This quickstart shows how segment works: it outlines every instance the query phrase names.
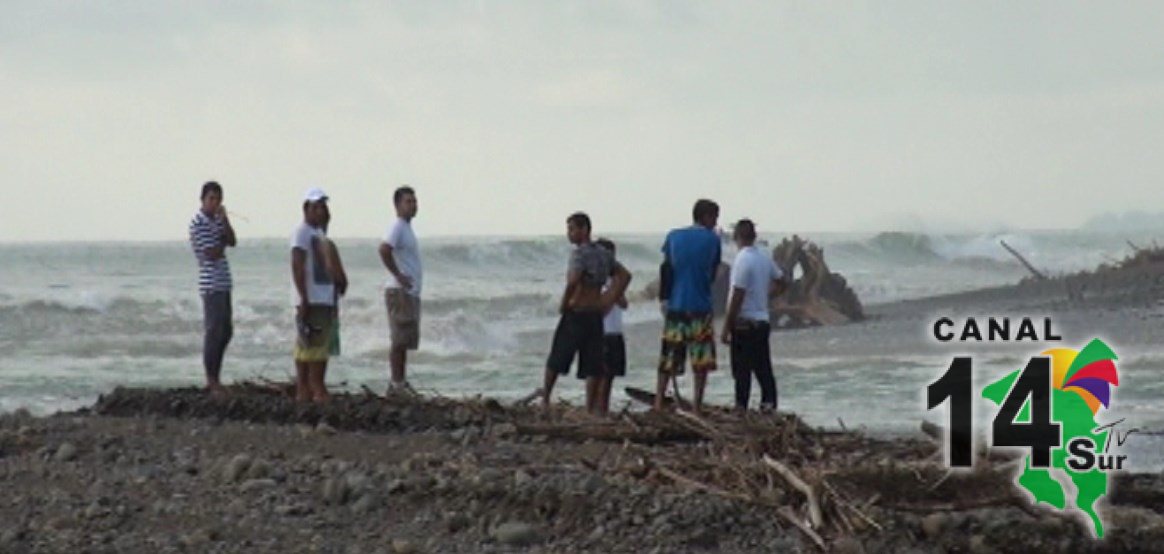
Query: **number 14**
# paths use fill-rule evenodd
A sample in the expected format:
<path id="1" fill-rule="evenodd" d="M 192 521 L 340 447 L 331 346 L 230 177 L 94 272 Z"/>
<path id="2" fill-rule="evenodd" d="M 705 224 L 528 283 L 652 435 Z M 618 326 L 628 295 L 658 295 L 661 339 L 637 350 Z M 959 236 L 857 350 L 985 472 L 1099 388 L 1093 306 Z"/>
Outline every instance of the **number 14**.
<path id="1" fill-rule="evenodd" d="M 992 423 L 993 447 L 1030 447 L 1032 455 L 1031 466 L 1046 469 L 1050 464 L 1050 450 L 1061 445 L 1060 425 L 1051 421 L 1051 370 L 1050 359 L 1046 357 L 1032 357 L 1009 391 Z M 950 400 L 948 413 L 947 449 L 950 467 L 970 467 L 972 463 L 972 394 L 973 390 L 971 357 L 956 357 L 944 375 L 927 387 L 928 409 L 932 409 Z M 1028 422 L 1022 423 L 1016 422 L 1024 406 L 1029 403 L 1030 407 Z"/>

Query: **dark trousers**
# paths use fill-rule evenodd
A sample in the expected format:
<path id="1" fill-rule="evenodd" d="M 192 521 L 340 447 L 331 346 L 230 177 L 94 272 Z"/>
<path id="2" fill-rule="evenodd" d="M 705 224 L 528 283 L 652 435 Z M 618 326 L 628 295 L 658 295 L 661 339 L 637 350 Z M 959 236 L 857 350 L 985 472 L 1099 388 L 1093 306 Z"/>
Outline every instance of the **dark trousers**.
<path id="1" fill-rule="evenodd" d="M 757 322 L 740 320 L 733 331 L 730 350 L 732 373 L 735 383 L 735 395 L 737 407 L 746 409 L 749 401 L 753 373 L 759 383 L 761 390 L 761 406 L 775 409 L 777 401 L 777 389 L 771 363 L 769 340 L 770 327 L 768 322 Z"/>
<path id="2" fill-rule="evenodd" d="M 204 337 L 203 358 L 204 366 L 208 380 L 218 382 L 225 351 L 233 335 L 231 296 L 230 291 L 213 291 L 202 294 L 202 298 L 204 313 Z"/>

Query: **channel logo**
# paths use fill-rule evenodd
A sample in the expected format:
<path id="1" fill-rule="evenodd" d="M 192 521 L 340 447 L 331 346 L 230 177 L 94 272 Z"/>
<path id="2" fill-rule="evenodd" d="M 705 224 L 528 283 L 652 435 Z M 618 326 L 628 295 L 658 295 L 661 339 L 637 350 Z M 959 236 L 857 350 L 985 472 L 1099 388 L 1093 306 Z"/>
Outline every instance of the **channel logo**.
<path id="1" fill-rule="evenodd" d="M 1016 487 L 1029 494 L 1035 504 L 1046 504 L 1060 511 L 1077 510 L 1084 515 L 1083 521 L 1095 538 L 1103 538 L 1104 526 L 1095 504 L 1110 491 L 1111 472 L 1123 469 L 1128 456 L 1112 453 L 1111 435 L 1117 435 L 1116 447 L 1121 445 L 1128 435 L 1119 436 L 1113 424 L 1100 425 L 1095 418 L 1111 409 L 1114 388 L 1120 385 L 1115 352 L 1103 341 L 1096 337 L 1078 351 L 1070 348 L 1051 348 L 1031 357 L 1024 368 L 1016 370 L 985 386 L 979 394 L 998 408 L 991 425 L 991 446 L 1029 449 L 1022 461 L 1022 469 L 1014 481 Z M 944 375 L 927 387 L 928 410 L 948 402 L 947 462 L 950 467 L 971 467 L 973 459 L 973 394 L 972 357 L 956 357 Z"/>

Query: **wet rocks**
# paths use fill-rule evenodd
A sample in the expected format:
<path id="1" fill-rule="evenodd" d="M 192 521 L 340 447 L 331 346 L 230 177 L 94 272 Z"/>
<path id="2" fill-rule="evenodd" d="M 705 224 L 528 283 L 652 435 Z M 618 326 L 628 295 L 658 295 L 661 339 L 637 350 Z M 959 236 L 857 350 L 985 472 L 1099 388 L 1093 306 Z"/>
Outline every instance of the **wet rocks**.
<path id="1" fill-rule="evenodd" d="M 448 532 L 453 534 L 458 533 L 468 528 L 472 525 L 472 521 L 466 514 L 455 512 L 447 515 L 445 522 L 445 525 Z"/>
<path id="2" fill-rule="evenodd" d="M 252 479 L 264 479 L 272 477 L 274 472 L 271 463 L 264 459 L 260 458 L 255 458 L 250 464 L 246 471 L 246 477 Z"/>
<path id="3" fill-rule="evenodd" d="M 77 458 L 78 454 L 77 447 L 70 442 L 64 442 L 58 447 L 53 456 L 53 459 L 58 462 L 67 462 L 72 461 Z"/>
<path id="4" fill-rule="evenodd" d="M 374 491 L 365 491 L 356 501 L 352 503 L 351 508 L 352 512 L 358 514 L 366 514 L 375 510 L 380 506 L 379 497 Z"/>
<path id="5" fill-rule="evenodd" d="M 413 543 L 405 539 L 394 539 L 391 544 L 393 554 L 415 554 L 419 552 L 419 548 Z"/>
<path id="6" fill-rule="evenodd" d="M 948 517 L 942 513 L 933 513 L 924 517 L 921 522 L 921 528 L 926 537 L 930 539 L 936 539 L 941 536 L 948 522 Z"/>
<path id="7" fill-rule="evenodd" d="M 320 422 L 315 428 L 315 433 L 325 436 L 333 436 L 338 432 L 335 427 L 332 426 L 325 422 Z"/>
<path id="8" fill-rule="evenodd" d="M 539 541 L 539 533 L 537 528 L 530 524 L 518 521 L 511 521 L 502 523 L 494 528 L 491 534 L 492 538 L 503 544 L 514 546 L 527 546 Z"/>
<path id="9" fill-rule="evenodd" d="M 996 551 L 988 545 L 984 536 L 979 534 L 974 534 L 969 541 L 969 551 L 973 554 L 991 554 Z"/>
<path id="10" fill-rule="evenodd" d="M 244 476 L 251 465 L 253 459 L 248 454 L 240 453 L 231 458 L 222 468 L 222 479 L 228 483 L 232 483 L 240 481 Z"/>
<path id="11" fill-rule="evenodd" d="M 348 499 L 350 495 L 350 491 L 345 480 L 340 478 L 333 477 L 325 480 L 320 488 L 319 498 L 326 504 L 336 506 L 344 504 Z"/>

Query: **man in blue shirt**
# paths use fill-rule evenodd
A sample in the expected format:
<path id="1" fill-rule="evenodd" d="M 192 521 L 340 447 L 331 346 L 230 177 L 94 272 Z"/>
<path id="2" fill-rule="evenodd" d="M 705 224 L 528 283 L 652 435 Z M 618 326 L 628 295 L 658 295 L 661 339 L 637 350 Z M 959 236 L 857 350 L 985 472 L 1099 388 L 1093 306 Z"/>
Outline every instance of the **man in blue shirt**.
<path id="1" fill-rule="evenodd" d="M 667 235 L 662 248 L 664 259 L 661 269 L 660 299 L 665 303 L 665 318 L 654 408 L 661 411 L 668 381 L 683 373 L 685 363 L 689 358 L 694 377 L 694 408 L 697 413 L 701 410 L 708 372 L 716 370 L 715 337 L 713 322 L 712 286 L 721 258 L 720 239 L 714 231 L 719 216 L 719 206 L 711 200 L 699 199 L 693 207 L 693 226 L 671 230 Z"/>

